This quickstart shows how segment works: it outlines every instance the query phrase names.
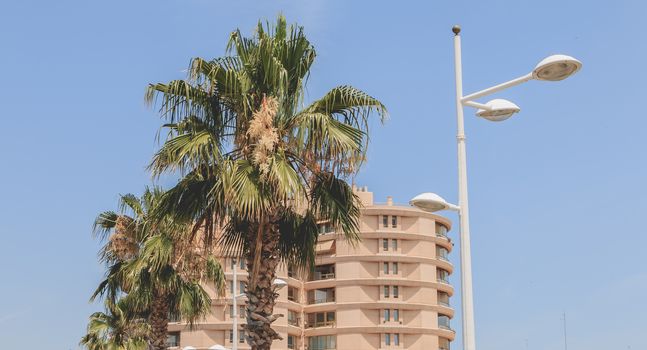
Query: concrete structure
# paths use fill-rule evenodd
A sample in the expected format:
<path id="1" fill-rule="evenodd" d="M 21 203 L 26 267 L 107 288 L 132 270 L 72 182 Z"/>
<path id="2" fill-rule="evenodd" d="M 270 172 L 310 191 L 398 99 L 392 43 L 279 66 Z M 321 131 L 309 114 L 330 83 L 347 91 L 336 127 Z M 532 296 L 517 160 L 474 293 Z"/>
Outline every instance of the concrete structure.
<path id="1" fill-rule="evenodd" d="M 317 249 L 318 256 L 314 272 L 304 276 L 297 275 L 288 267 L 281 267 L 278 277 L 288 282 L 288 287 L 281 290 L 274 312 L 286 315 L 272 324 L 284 339 L 273 342 L 273 349 L 328 350 L 398 349 L 417 350 L 449 350 L 449 343 L 456 336 L 448 324 L 454 313 L 448 302 L 453 290 L 446 280 L 453 268 L 446 258 L 453 244 L 446 234 L 451 223 L 445 218 L 407 206 L 394 205 L 390 197 L 385 204 L 374 204 L 372 193 L 363 188 L 356 191 L 364 204 L 360 226 L 362 240 L 354 247 L 337 234 L 325 223 L 321 223 L 321 232 Z M 204 350 L 218 343 L 231 349 L 233 339 L 231 334 L 232 316 L 231 297 L 232 259 L 223 259 L 223 265 L 230 285 L 227 298 L 213 298 L 213 313 L 202 323 L 189 330 L 184 324 L 170 324 L 170 341 L 181 348 L 189 345 Z M 240 263 L 237 268 L 241 289 L 247 278 L 247 272 Z M 249 349 L 241 330 L 238 349 Z M 245 319 L 243 307 L 239 306 L 239 324 L 244 324 Z M 239 302 L 244 305 L 244 296 Z"/>

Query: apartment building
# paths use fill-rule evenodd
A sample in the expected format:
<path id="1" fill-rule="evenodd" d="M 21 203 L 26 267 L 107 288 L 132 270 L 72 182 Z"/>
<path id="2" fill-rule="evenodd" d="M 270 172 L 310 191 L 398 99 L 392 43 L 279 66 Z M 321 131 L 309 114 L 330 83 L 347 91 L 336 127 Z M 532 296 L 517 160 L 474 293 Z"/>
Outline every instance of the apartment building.
<path id="1" fill-rule="evenodd" d="M 447 235 L 451 223 L 441 216 L 424 212 L 407 205 L 395 205 L 389 197 L 386 203 L 374 203 L 372 193 L 365 188 L 355 189 L 364 206 L 360 223 L 361 241 L 353 246 L 323 221 L 320 226 L 316 265 L 313 271 L 305 276 L 298 275 L 289 266 L 282 266 L 277 275 L 289 285 L 281 289 L 274 312 L 285 316 L 273 323 L 273 327 L 284 338 L 273 342 L 273 349 L 324 350 L 371 350 L 448 350 L 455 335 L 449 324 L 454 312 L 449 302 L 454 290 L 447 280 L 453 269 L 447 258 L 453 246 Z M 198 349 L 207 349 L 217 344 L 230 348 L 237 341 L 238 349 L 249 349 L 244 338 L 244 297 L 239 299 L 239 339 L 233 339 L 232 325 L 233 307 L 231 301 L 233 271 L 237 270 L 238 290 L 244 290 L 248 274 L 243 263 L 225 257 L 222 261 L 229 284 L 227 297 L 213 299 L 213 310 L 207 319 L 190 330 L 185 325 L 174 323 L 170 325 L 169 345 L 181 348 L 189 346 Z"/>

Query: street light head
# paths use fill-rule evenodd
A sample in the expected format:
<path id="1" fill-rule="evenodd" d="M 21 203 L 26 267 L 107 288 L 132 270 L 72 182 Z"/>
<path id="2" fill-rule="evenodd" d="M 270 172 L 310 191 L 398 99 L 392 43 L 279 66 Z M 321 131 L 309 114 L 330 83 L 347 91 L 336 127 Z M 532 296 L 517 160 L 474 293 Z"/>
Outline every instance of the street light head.
<path id="1" fill-rule="evenodd" d="M 275 289 L 279 290 L 283 288 L 289 284 L 285 281 L 281 279 L 276 278 L 275 280 L 274 278 L 273 285 L 277 288 Z"/>
<path id="2" fill-rule="evenodd" d="M 564 79 L 577 72 L 581 68 L 582 64 L 580 61 L 570 56 L 564 55 L 552 55 L 539 62 L 532 73 L 533 78 L 537 80 L 550 81 L 559 81 Z"/>
<path id="3" fill-rule="evenodd" d="M 434 212 L 442 210 L 455 210 L 459 209 L 456 206 L 449 203 L 444 199 L 440 196 L 434 193 L 428 192 L 418 195 L 409 201 L 410 205 L 414 206 L 424 211 L 429 212 Z"/>
<path id="4" fill-rule="evenodd" d="M 460 31 L 461 33 L 461 27 L 459 25 L 455 25 L 452 27 L 452 31 L 455 35 L 459 35 Z"/>
<path id="5" fill-rule="evenodd" d="M 489 109 L 480 109 L 476 111 L 477 116 L 484 118 L 491 121 L 501 121 L 505 120 L 509 118 L 514 114 L 520 111 L 520 108 L 515 104 L 510 101 L 502 99 L 495 99 L 490 101 L 485 104 Z"/>

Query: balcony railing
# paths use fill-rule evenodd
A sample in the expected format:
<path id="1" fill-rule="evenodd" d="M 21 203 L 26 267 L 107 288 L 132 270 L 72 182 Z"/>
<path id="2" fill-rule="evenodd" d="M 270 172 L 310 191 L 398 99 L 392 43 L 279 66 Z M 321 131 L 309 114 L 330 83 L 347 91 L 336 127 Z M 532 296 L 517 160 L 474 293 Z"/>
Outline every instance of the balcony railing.
<path id="1" fill-rule="evenodd" d="M 438 300 L 438 304 L 442 306 L 449 307 L 450 307 L 450 303 L 448 301 Z"/>
<path id="2" fill-rule="evenodd" d="M 322 321 L 311 323 L 306 323 L 305 328 L 309 328 L 324 327 L 328 326 L 330 327 L 334 327 L 335 325 L 335 321 L 333 320 L 331 321 Z"/>
<path id="3" fill-rule="evenodd" d="M 319 304 L 324 303 L 335 302 L 335 297 L 333 296 L 326 296 L 328 297 L 320 298 L 316 298 L 318 299 L 312 298 L 308 300 L 308 304 Z"/>
<path id="4" fill-rule="evenodd" d="M 447 284 L 449 284 L 449 282 L 446 277 L 438 277 L 437 280 L 437 282 Z"/>
<path id="5" fill-rule="evenodd" d="M 323 280 L 334 279 L 335 277 L 335 273 L 333 272 L 324 272 L 326 273 L 320 272 L 315 272 L 313 275 L 312 281 L 313 280 Z"/>
<path id="6" fill-rule="evenodd" d="M 297 326 L 298 327 L 300 325 L 299 318 L 292 319 L 288 318 L 288 324 L 293 326 Z"/>
<path id="7" fill-rule="evenodd" d="M 449 261 L 447 254 L 438 254 L 437 257 L 437 259 L 444 261 Z"/>

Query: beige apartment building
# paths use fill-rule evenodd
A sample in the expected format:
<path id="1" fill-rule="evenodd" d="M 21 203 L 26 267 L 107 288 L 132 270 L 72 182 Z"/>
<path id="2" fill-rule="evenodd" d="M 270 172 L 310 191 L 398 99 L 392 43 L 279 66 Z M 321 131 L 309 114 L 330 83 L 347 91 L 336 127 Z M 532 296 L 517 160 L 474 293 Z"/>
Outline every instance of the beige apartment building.
<path id="1" fill-rule="evenodd" d="M 284 338 L 273 342 L 273 349 L 322 350 L 448 350 L 455 335 L 449 324 L 454 312 L 449 303 L 453 290 L 447 279 L 454 269 L 446 257 L 452 249 L 452 241 L 446 236 L 451 223 L 443 217 L 421 211 L 408 205 L 394 205 L 389 197 L 386 203 L 374 203 L 372 193 L 365 188 L 355 190 L 364 204 L 360 226 L 361 242 L 353 247 L 342 237 L 334 233 L 331 227 L 322 222 L 317 249 L 318 256 L 314 272 L 302 277 L 295 274 L 289 267 L 281 267 L 277 275 L 289 285 L 281 289 L 274 313 L 286 315 L 273 323 L 273 327 Z M 190 330 L 183 324 L 173 323 L 169 326 L 169 345 L 181 349 L 188 346 L 204 350 L 218 343 L 230 349 L 236 340 L 239 349 L 250 349 L 244 339 L 244 297 L 239 299 L 239 339 L 233 339 L 232 330 L 233 307 L 231 301 L 233 260 L 225 257 L 222 261 L 229 284 L 227 297 L 213 299 L 213 310 L 206 320 Z M 243 263 L 236 262 L 239 291 L 243 289 L 248 276 Z"/>

